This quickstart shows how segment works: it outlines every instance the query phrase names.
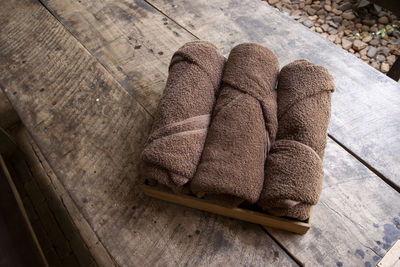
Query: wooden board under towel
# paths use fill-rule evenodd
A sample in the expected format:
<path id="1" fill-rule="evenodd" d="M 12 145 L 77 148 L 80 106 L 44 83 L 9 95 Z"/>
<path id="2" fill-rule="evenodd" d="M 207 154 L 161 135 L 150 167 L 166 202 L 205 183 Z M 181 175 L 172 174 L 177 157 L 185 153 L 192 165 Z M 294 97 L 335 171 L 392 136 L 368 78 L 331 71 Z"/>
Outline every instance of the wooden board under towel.
<path id="1" fill-rule="evenodd" d="M 306 222 L 278 217 L 266 214 L 261 212 L 240 208 L 231 208 L 223 206 L 201 199 L 189 195 L 179 194 L 152 186 L 147 185 L 143 185 L 142 188 L 145 194 L 149 196 L 176 204 L 185 206 L 233 218 L 258 224 L 265 226 L 288 231 L 300 234 L 305 234 L 310 228 L 311 224 L 309 218 Z"/>

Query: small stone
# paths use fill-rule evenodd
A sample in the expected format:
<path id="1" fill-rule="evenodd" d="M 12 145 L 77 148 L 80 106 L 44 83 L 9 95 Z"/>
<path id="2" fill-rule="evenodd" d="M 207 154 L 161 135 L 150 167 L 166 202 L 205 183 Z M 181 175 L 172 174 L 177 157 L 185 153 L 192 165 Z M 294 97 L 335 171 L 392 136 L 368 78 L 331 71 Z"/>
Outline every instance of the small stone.
<path id="1" fill-rule="evenodd" d="M 351 20 L 355 18 L 355 16 L 352 11 L 348 12 L 350 11 L 347 11 L 343 13 L 342 16 L 344 19 Z"/>
<path id="2" fill-rule="evenodd" d="M 338 25 L 331 21 L 326 22 L 329 23 L 327 24 L 334 28 L 337 28 L 338 26 Z"/>
<path id="3" fill-rule="evenodd" d="M 301 17 L 302 11 L 300 10 L 293 10 L 290 14 L 290 16 L 297 20 L 298 19 Z"/>
<path id="4" fill-rule="evenodd" d="M 369 32 L 369 26 L 365 25 L 362 25 L 362 31 Z"/>
<path id="5" fill-rule="evenodd" d="M 316 32 L 321 33 L 323 32 L 322 28 L 320 27 L 316 27 L 315 30 Z"/>
<path id="6" fill-rule="evenodd" d="M 366 56 L 367 55 L 368 47 L 365 48 L 359 51 L 360 55 L 362 56 Z"/>
<path id="7" fill-rule="evenodd" d="M 303 23 L 306 27 L 310 28 L 315 24 L 313 22 L 309 20 L 305 20 Z"/>
<path id="8" fill-rule="evenodd" d="M 316 14 L 320 16 L 326 16 L 327 14 L 327 12 L 323 9 L 321 9 L 317 11 Z"/>
<path id="9" fill-rule="evenodd" d="M 378 70 L 380 69 L 380 63 L 379 62 L 373 61 L 371 64 L 371 66 Z"/>
<path id="10" fill-rule="evenodd" d="M 312 8 L 316 10 L 316 11 L 322 8 L 321 7 L 319 4 L 312 4 L 311 7 Z"/>
<path id="11" fill-rule="evenodd" d="M 396 49 L 392 49 L 391 52 L 393 55 L 400 56 L 400 49 L 398 48 L 394 48 Z"/>
<path id="12" fill-rule="evenodd" d="M 368 35 L 362 39 L 363 42 L 368 43 L 372 40 L 372 36 Z"/>
<path id="13" fill-rule="evenodd" d="M 382 18 L 381 16 L 378 20 L 379 23 L 384 24 L 388 24 L 389 22 L 389 21 L 388 17 L 384 16 Z"/>
<path id="14" fill-rule="evenodd" d="M 332 10 L 332 9 L 330 5 L 324 5 L 324 9 L 329 12 L 333 11 Z"/>
<path id="15" fill-rule="evenodd" d="M 379 47 L 378 49 L 378 53 L 382 53 L 386 56 L 388 56 L 390 53 L 390 48 L 386 47 Z"/>
<path id="16" fill-rule="evenodd" d="M 351 48 L 352 44 L 353 43 L 345 38 L 342 38 L 342 45 L 343 49 L 347 50 Z"/>
<path id="17" fill-rule="evenodd" d="M 347 27 L 349 25 L 349 21 L 345 19 L 344 19 L 341 24 L 342 24 L 343 27 Z"/>
<path id="18" fill-rule="evenodd" d="M 324 19 L 320 18 L 317 20 L 317 23 L 321 25 L 325 23 Z"/>
<path id="19" fill-rule="evenodd" d="M 369 44 L 374 46 L 378 46 L 380 43 L 381 42 L 377 39 L 374 39 L 370 41 Z"/>
<path id="20" fill-rule="evenodd" d="M 327 39 L 332 42 L 334 42 L 337 36 L 335 35 L 329 35 Z"/>
<path id="21" fill-rule="evenodd" d="M 341 16 L 335 16 L 331 19 L 336 23 L 341 23 L 343 19 Z"/>
<path id="22" fill-rule="evenodd" d="M 362 28 L 362 24 L 361 23 L 357 23 L 356 22 L 355 27 L 360 30 Z"/>
<path id="23" fill-rule="evenodd" d="M 327 24 L 323 24 L 321 27 L 324 31 L 328 31 L 329 27 Z"/>
<path id="24" fill-rule="evenodd" d="M 342 15 L 343 13 L 343 11 L 336 9 L 332 9 L 332 12 L 336 15 Z"/>
<path id="25" fill-rule="evenodd" d="M 390 68 L 389 64 L 385 62 L 384 61 L 381 65 L 381 66 L 380 70 L 384 73 L 385 73 L 389 72 Z"/>
<path id="26" fill-rule="evenodd" d="M 341 44 L 341 38 L 338 36 L 336 36 L 335 41 L 334 39 L 335 44 Z"/>
<path id="27" fill-rule="evenodd" d="M 387 40 L 383 39 L 380 40 L 381 45 L 386 46 L 388 44 Z"/>
<path id="28" fill-rule="evenodd" d="M 382 62 L 386 60 L 386 57 L 382 55 L 378 55 L 377 54 L 376 59 L 378 62 Z"/>
<path id="29" fill-rule="evenodd" d="M 348 10 L 352 8 L 352 4 L 349 2 L 344 2 L 346 3 L 341 3 L 343 4 L 339 5 L 338 9 L 342 11 L 344 11 Z"/>
<path id="30" fill-rule="evenodd" d="M 356 52 L 351 48 L 348 50 L 349 52 L 354 54 Z"/>
<path id="31" fill-rule="evenodd" d="M 312 26 L 310 29 L 310 30 L 315 31 L 315 26 Z"/>
<path id="32" fill-rule="evenodd" d="M 329 35 L 328 34 L 324 32 L 325 33 L 321 33 L 320 35 L 325 38 L 327 38 Z"/>
<path id="33" fill-rule="evenodd" d="M 368 63 L 369 63 L 369 58 L 367 56 L 363 55 L 361 57 L 362 61 L 363 60 Z"/>
<path id="34" fill-rule="evenodd" d="M 268 0 L 268 2 L 270 5 L 274 5 L 278 3 L 280 0 Z"/>
<path id="35" fill-rule="evenodd" d="M 300 9 L 303 9 L 305 7 L 305 3 L 300 3 L 299 6 Z"/>
<path id="36" fill-rule="evenodd" d="M 319 16 L 313 15 L 315 16 L 308 16 L 308 19 L 312 21 L 316 21 L 318 17 Z"/>
<path id="37" fill-rule="evenodd" d="M 378 17 L 382 17 L 387 15 L 388 13 L 386 11 L 382 10 L 378 13 Z"/>
<path id="38" fill-rule="evenodd" d="M 374 25 L 370 27 L 370 32 L 377 32 L 378 30 L 377 26 Z"/>
<path id="39" fill-rule="evenodd" d="M 369 47 L 369 49 L 367 53 L 367 56 L 371 58 L 374 58 L 377 52 L 377 48 L 373 47 Z"/>
<path id="40" fill-rule="evenodd" d="M 344 34 L 347 36 L 353 33 L 352 32 L 352 31 L 348 29 L 346 29 L 345 31 L 344 29 Z"/>
<path id="41" fill-rule="evenodd" d="M 363 42 L 360 40 L 356 39 L 353 43 L 353 46 L 352 46 L 355 51 L 359 51 L 365 48 L 366 46 L 367 48 L 367 44 Z"/>
<path id="42" fill-rule="evenodd" d="M 358 58 L 360 58 L 361 57 L 359 53 L 355 53 L 354 55 Z"/>
<path id="43" fill-rule="evenodd" d="M 308 14 L 312 16 L 316 14 L 316 10 L 310 7 L 304 9 Z"/>
<path id="44" fill-rule="evenodd" d="M 391 55 L 386 58 L 386 59 L 390 65 L 394 64 L 396 60 L 396 56 L 395 55 Z"/>
<path id="45" fill-rule="evenodd" d="M 330 35 L 336 35 L 338 32 L 336 29 L 332 28 L 330 28 L 328 32 Z"/>

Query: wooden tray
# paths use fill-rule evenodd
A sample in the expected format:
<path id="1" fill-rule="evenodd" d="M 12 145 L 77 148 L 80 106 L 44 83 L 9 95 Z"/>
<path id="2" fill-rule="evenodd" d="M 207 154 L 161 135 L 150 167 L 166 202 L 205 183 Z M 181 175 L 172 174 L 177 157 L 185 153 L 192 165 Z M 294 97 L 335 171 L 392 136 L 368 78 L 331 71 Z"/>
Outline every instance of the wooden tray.
<path id="1" fill-rule="evenodd" d="M 177 194 L 148 185 L 142 185 L 142 188 L 145 194 L 151 197 L 159 199 L 180 205 L 189 207 L 221 215 L 254 223 L 269 227 L 280 229 L 300 234 L 305 234 L 309 229 L 311 225 L 309 219 L 305 222 L 278 217 L 266 214 L 261 212 L 249 210 L 241 208 L 230 208 L 218 205 L 189 195 Z"/>

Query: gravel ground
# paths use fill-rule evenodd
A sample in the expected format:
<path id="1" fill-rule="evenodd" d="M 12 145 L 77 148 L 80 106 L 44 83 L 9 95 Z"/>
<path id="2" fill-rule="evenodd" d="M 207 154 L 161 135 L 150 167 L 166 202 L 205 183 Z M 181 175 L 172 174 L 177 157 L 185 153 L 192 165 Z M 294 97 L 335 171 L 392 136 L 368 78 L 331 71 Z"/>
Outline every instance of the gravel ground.
<path id="1" fill-rule="evenodd" d="M 397 17 L 389 11 L 373 5 L 372 4 L 361 7 L 363 3 L 368 4 L 368 2 L 362 1 L 351 0 L 264 0 L 281 12 L 289 16 L 349 52 L 383 73 L 387 73 L 400 54 L 400 23 Z"/>

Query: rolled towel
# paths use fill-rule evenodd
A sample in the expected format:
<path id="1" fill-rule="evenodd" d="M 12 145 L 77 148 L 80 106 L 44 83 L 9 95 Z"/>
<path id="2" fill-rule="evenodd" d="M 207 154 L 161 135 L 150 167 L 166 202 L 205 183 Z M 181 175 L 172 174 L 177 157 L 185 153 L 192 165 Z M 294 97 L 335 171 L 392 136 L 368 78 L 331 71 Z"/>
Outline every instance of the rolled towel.
<path id="1" fill-rule="evenodd" d="M 322 161 L 326 144 L 327 132 L 330 117 L 331 101 L 331 94 L 334 90 L 334 80 L 325 68 L 313 64 L 305 60 L 298 60 L 285 66 L 280 72 L 277 91 L 278 109 L 278 121 L 279 125 L 276 142 L 271 150 L 265 166 L 265 180 L 260 199 L 257 204 L 274 215 L 291 217 L 302 220 L 309 218 L 311 207 L 317 203 L 322 190 L 323 172 L 323 166 Z"/>
<path id="2" fill-rule="evenodd" d="M 169 75 L 163 95 L 159 103 L 157 112 L 151 133 L 146 143 L 142 155 L 144 176 L 150 180 L 154 180 L 161 184 L 169 187 L 176 191 L 180 191 L 186 183 L 192 179 L 198 165 L 204 144 L 212 110 L 215 104 L 217 93 L 219 89 L 225 59 L 213 44 L 203 41 L 188 42 L 173 54 L 169 68 Z"/>
<path id="3" fill-rule="evenodd" d="M 235 207 L 243 201 L 254 203 L 258 200 L 262 189 L 264 177 L 264 165 L 267 154 L 275 139 L 277 128 L 277 111 L 275 85 L 279 69 L 279 64 L 275 55 L 267 48 L 257 44 L 245 43 L 233 48 L 226 63 L 222 81 L 221 89 L 213 115 L 199 167 L 190 185 L 191 191 L 198 196 L 213 199 L 219 199 L 223 202 L 230 201 Z"/>

